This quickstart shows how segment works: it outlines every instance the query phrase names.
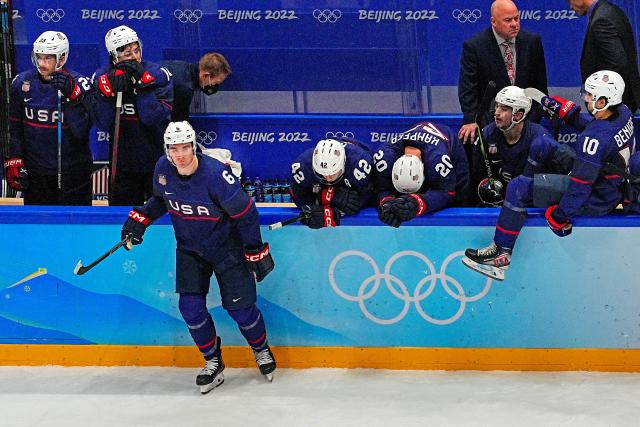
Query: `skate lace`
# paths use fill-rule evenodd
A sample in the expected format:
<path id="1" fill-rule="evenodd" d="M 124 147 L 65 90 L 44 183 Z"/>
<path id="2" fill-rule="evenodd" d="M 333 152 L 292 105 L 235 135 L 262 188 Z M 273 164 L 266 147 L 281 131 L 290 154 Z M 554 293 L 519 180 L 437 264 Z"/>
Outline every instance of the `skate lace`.
<path id="1" fill-rule="evenodd" d="M 478 255 L 482 256 L 493 255 L 497 253 L 497 246 L 493 243 L 487 247 L 478 250 Z"/>
<path id="2" fill-rule="evenodd" d="M 213 374 L 217 370 L 219 365 L 219 361 L 215 357 L 214 359 L 207 361 L 205 366 L 202 370 L 200 374 L 203 375 L 209 375 Z"/>
<path id="3" fill-rule="evenodd" d="M 257 363 L 260 365 L 271 363 L 274 361 L 268 349 L 264 349 L 259 352 L 255 353 L 255 358 Z"/>

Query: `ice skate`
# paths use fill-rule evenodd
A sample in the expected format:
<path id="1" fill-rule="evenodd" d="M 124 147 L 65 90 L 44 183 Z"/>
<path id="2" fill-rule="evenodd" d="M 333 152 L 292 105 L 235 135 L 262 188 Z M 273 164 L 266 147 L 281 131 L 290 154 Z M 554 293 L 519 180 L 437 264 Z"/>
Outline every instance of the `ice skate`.
<path id="1" fill-rule="evenodd" d="M 200 387 L 200 391 L 203 395 L 207 393 L 224 382 L 224 376 L 223 371 L 225 367 L 221 356 L 220 343 L 218 341 L 218 348 L 213 358 L 207 361 L 205 366 L 196 378 L 196 384 Z"/>
<path id="2" fill-rule="evenodd" d="M 271 351 L 269 346 L 267 345 L 265 349 L 258 351 L 254 350 L 254 354 L 256 362 L 259 368 L 262 375 L 264 375 L 269 382 L 273 382 L 273 373 L 276 368 L 276 363 L 272 352 Z"/>
<path id="3" fill-rule="evenodd" d="M 499 281 L 503 281 L 505 277 L 505 271 L 509 268 L 511 257 L 511 250 L 506 248 L 501 248 L 493 242 L 488 247 L 477 249 L 466 249 L 465 253 L 465 257 L 462 258 L 462 262 L 468 267 L 486 276 Z"/>

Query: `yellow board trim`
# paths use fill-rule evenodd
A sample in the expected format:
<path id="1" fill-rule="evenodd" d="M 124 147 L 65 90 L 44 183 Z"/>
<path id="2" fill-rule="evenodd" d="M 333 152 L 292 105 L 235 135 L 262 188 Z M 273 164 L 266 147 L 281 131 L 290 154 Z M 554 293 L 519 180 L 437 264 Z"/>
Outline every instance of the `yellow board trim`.
<path id="1" fill-rule="evenodd" d="M 372 368 L 402 370 L 498 370 L 521 371 L 575 371 L 640 372 L 640 349 L 573 349 L 427 348 L 388 347 L 384 348 L 324 347 L 272 347 L 279 367 L 299 369 L 321 367 L 348 368 Z M 1 344 L 0 349 L 0 365 L 37 365 L 86 366 L 159 366 L 198 367 L 202 365 L 202 358 L 194 346 L 133 346 L 111 345 L 33 345 Z M 223 350 L 225 364 L 230 367 L 255 367 L 255 362 L 249 348 L 242 346 L 225 346 Z"/>

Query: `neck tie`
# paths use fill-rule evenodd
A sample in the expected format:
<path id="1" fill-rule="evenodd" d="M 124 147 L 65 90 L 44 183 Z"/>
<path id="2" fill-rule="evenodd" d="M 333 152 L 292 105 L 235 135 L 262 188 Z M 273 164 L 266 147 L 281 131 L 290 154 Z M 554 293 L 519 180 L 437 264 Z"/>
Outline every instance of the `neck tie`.
<path id="1" fill-rule="evenodd" d="M 515 81 L 515 70 L 512 43 L 508 41 L 506 41 L 501 44 L 504 46 L 504 60 L 510 82 L 513 85 Z"/>

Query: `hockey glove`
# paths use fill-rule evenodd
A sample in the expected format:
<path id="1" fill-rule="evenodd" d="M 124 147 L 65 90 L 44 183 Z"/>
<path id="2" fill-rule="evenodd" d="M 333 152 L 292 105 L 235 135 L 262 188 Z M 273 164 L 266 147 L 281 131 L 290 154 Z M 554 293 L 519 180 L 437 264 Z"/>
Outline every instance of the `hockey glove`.
<path id="1" fill-rule="evenodd" d="M 358 192 L 345 187 L 326 186 L 322 191 L 321 196 L 321 203 L 324 205 L 329 205 L 348 215 L 356 214 L 361 208 L 361 200 Z"/>
<path id="2" fill-rule="evenodd" d="M 52 73 L 51 82 L 52 87 L 60 91 L 65 97 L 71 101 L 75 101 L 79 98 L 82 93 L 81 89 L 77 84 L 72 76 L 67 71 L 59 70 Z"/>
<path id="3" fill-rule="evenodd" d="M 28 187 L 28 173 L 26 168 L 24 165 L 24 161 L 22 158 L 15 157 L 7 159 L 4 164 L 6 170 L 6 174 L 7 182 L 11 188 L 17 191 L 25 191 Z"/>
<path id="4" fill-rule="evenodd" d="M 573 102 L 557 96 L 550 97 L 544 96 L 541 100 L 542 106 L 548 110 L 556 114 L 566 123 L 572 119 L 574 115 L 580 112 L 581 108 Z"/>
<path id="5" fill-rule="evenodd" d="M 414 217 L 422 215 L 426 210 L 426 205 L 422 197 L 417 194 L 413 193 L 403 195 L 389 202 L 390 203 L 392 212 L 402 221 L 407 221 L 413 219 Z"/>
<path id="6" fill-rule="evenodd" d="M 392 211 L 391 206 L 392 206 L 391 201 L 395 199 L 393 197 L 389 197 L 383 199 L 378 209 L 378 216 L 380 221 L 395 228 L 398 228 L 402 222 L 400 218 Z"/>
<path id="7" fill-rule="evenodd" d="M 114 97 L 117 92 L 129 92 L 132 88 L 131 77 L 119 69 L 111 69 L 108 73 L 101 75 L 98 79 L 97 86 L 102 95 L 108 98 Z"/>
<path id="8" fill-rule="evenodd" d="M 152 85 L 155 81 L 154 77 L 147 71 L 144 68 L 141 63 L 135 60 L 127 60 L 125 61 L 119 62 L 116 64 L 116 68 L 126 73 L 134 79 L 135 83 L 135 87 L 138 89 L 144 89 Z"/>
<path id="9" fill-rule="evenodd" d="M 340 221 L 340 214 L 338 210 L 329 206 L 315 205 L 312 206 L 308 205 L 302 206 L 302 217 L 300 222 L 312 229 L 319 229 L 325 227 L 334 227 L 339 225 Z"/>
<path id="10" fill-rule="evenodd" d="M 556 220 L 557 214 L 558 205 L 551 205 L 546 209 L 545 213 L 545 217 L 547 221 L 548 225 L 554 233 L 560 237 L 564 237 L 570 235 L 572 232 L 572 224 L 568 219 L 563 221 Z"/>
<path id="11" fill-rule="evenodd" d="M 257 282 L 261 282 L 274 268 L 275 264 L 270 252 L 269 244 L 265 242 L 261 247 L 252 249 L 248 248 L 245 249 L 245 257 L 248 264 L 249 268 L 254 275 Z"/>
<path id="12" fill-rule="evenodd" d="M 125 249 L 130 250 L 132 246 L 142 243 L 143 239 L 143 235 L 147 227 L 151 222 L 149 218 L 144 214 L 136 209 L 132 209 L 129 213 L 129 215 L 122 228 L 121 235 L 121 241 L 128 237 L 129 241 L 124 245 Z"/>
<path id="13" fill-rule="evenodd" d="M 479 183 L 478 188 L 478 196 L 481 202 L 485 205 L 499 207 L 503 204 L 504 200 L 504 186 L 501 181 L 493 179 L 485 178 Z"/>

